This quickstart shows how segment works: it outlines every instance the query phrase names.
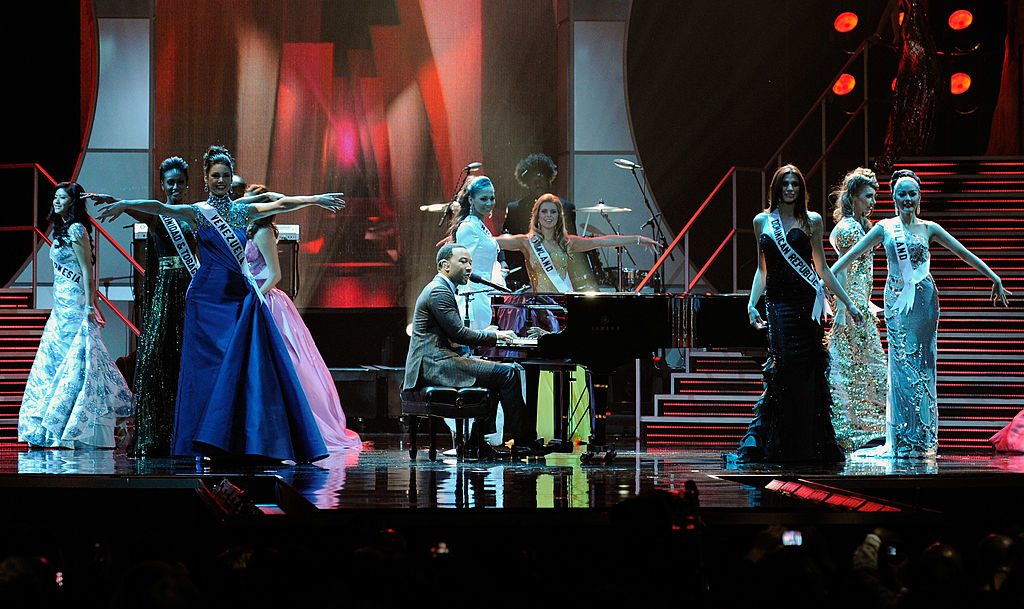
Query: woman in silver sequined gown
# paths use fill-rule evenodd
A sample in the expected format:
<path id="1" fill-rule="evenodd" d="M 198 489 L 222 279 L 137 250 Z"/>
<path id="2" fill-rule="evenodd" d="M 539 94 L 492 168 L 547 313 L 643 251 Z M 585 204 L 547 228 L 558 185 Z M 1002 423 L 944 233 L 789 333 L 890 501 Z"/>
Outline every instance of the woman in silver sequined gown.
<path id="1" fill-rule="evenodd" d="M 888 264 L 888 274 L 885 291 L 885 318 L 888 336 L 889 380 L 887 398 L 886 445 L 871 450 L 870 456 L 888 456 L 900 458 L 927 458 L 936 456 L 938 444 L 938 408 L 936 394 L 936 341 L 939 312 L 938 292 L 928 271 L 930 257 L 929 246 L 934 242 L 943 246 L 992 280 L 992 301 L 1006 306 L 1009 293 L 1003 286 L 1000 278 L 982 261 L 936 223 L 919 219 L 921 183 L 917 175 L 908 170 L 897 170 L 892 175 L 891 185 L 897 216 L 878 223 L 861 240 L 833 265 L 833 272 L 840 273 L 853 261 L 880 243 L 884 245 Z M 909 256 L 909 286 L 898 259 L 898 243 L 895 230 L 904 233 L 906 249 Z M 906 296 L 907 303 L 900 299 L 905 289 L 915 290 Z"/>
<path id="2" fill-rule="evenodd" d="M 873 323 L 854 324 L 849 321 L 844 305 L 837 304 L 836 316 L 827 338 L 831 364 L 829 379 L 833 401 L 832 421 L 839 445 L 846 451 L 852 451 L 873 443 L 884 441 L 887 374 L 886 360 L 875 319 L 875 312 L 881 311 L 870 302 L 873 286 L 873 255 L 870 249 L 863 256 L 852 262 L 848 270 L 836 276 L 864 318 Z M 870 169 L 858 168 L 847 174 L 835 193 L 836 203 L 834 218 L 837 222 L 829 237 L 830 242 L 840 257 L 859 241 L 872 226 L 867 217 L 874 206 L 877 187 L 875 175 Z"/>

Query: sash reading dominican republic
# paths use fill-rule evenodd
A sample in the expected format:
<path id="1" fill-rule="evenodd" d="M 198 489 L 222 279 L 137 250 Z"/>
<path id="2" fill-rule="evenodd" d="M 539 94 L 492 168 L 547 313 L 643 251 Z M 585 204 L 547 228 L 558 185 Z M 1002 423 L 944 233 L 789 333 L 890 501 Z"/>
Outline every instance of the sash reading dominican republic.
<path id="1" fill-rule="evenodd" d="M 542 236 L 534 234 L 530 239 L 533 250 L 540 262 L 542 267 L 550 281 L 559 292 L 564 293 L 574 291 L 567 273 L 567 277 L 563 278 L 559 275 L 551 257 L 544 246 Z"/>
<path id="2" fill-rule="evenodd" d="M 897 260 L 903 280 L 903 288 L 893 305 L 894 309 L 903 313 L 909 312 L 913 308 L 916 292 L 915 286 L 928 276 L 930 272 L 930 258 L 926 258 L 923 264 L 914 269 L 911 263 L 906 233 L 902 220 L 898 217 L 888 218 L 879 222 L 890 237 L 892 241 Z"/>
<path id="3" fill-rule="evenodd" d="M 207 203 L 203 202 L 194 205 L 213 226 L 225 242 L 237 261 L 241 272 L 251 285 L 261 301 L 265 304 L 265 298 L 251 272 L 244 255 L 244 248 L 231 227 L 220 215 L 215 208 Z"/>
<path id="4" fill-rule="evenodd" d="M 172 241 L 181 260 L 191 276 L 195 275 L 199 268 L 199 261 L 191 251 L 178 221 L 165 215 L 158 215 Z"/>
<path id="5" fill-rule="evenodd" d="M 816 294 L 814 305 L 812 311 L 812 318 L 820 324 L 822 313 L 833 314 L 825 298 L 823 281 L 819 278 L 814 268 L 805 261 L 788 243 L 785 231 L 777 210 L 768 215 L 768 221 L 765 225 L 763 230 L 775 243 L 783 257 L 799 276 L 815 290 Z"/>

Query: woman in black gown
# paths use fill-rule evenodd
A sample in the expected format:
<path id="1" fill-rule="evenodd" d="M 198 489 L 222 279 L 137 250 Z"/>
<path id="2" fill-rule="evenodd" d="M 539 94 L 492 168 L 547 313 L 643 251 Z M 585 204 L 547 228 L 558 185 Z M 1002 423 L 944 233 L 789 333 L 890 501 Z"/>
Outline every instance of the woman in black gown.
<path id="1" fill-rule="evenodd" d="M 787 165 L 777 170 L 771 182 L 768 210 L 757 215 L 754 220 L 754 232 L 757 237 L 758 267 L 754 277 L 748 307 L 749 322 L 760 330 L 767 325 L 769 333 L 769 359 L 765 366 L 765 391 L 755 407 L 755 416 L 739 449 L 739 458 L 744 461 L 787 462 L 833 462 L 843 459 L 831 422 L 832 401 L 827 377 L 829 360 L 824 346 L 821 320 L 824 304 L 823 282 L 846 305 L 854 322 L 859 324 L 864 320 L 825 263 L 823 247 L 823 221 L 819 214 L 807 211 L 808 196 L 804 177 L 794 165 Z M 755 306 L 764 294 L 768 320 L 766 325 Z M 776 239 L 781 239 L 789 254 L 781 251 Z M 797 261 L 793 265 L 786 257 Z"/>

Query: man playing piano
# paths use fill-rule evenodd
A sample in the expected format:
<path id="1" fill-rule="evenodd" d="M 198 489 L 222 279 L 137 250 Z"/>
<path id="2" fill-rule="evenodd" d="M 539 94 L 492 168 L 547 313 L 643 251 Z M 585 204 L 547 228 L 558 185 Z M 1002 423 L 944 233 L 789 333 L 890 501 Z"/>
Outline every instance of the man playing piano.
<path id="1" fill-rule="evenodd" d="M 505 413 L 505 427 L 513 436 L 512 458 L 543 455 L 547 451 L 536 443 L 534 434 L 523 426 L 525 406 L 518 369 L 511 365 L 469 357 L 458 346 L 491 346 L 510 343 L 517 337 L 513 331 L 492 329 L 476 330 L 465 326 L 456 303 L 456 287 L 467 284 L 472 270 L 472 259 L 468 249 L 456 243 L 449 243 L 440 247 L 436 259 L 438 273 L 423 290 L 416 301 L 411 338 L 406 363 L 403 390 L 413 390 L 432 385 L 455 387 L 481 386 L 498 393 Z M 475 421 L 468 441 L 467 452 L 483 458 L 495 456 L 494 451 L 483 440 L 483 435 L 494 430 L 493 414 L 485 419 Z"/>

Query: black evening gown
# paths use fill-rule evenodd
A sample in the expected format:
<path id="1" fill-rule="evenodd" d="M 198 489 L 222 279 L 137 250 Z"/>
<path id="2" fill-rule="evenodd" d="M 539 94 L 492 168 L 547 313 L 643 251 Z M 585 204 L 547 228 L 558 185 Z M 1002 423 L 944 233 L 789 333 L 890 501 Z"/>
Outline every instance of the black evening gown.
<path id="1" fill-rule="evenodd" d="M 765 292 L 770 350 L 764 373 L 765 390 L 755 408 L 755 417 L 738 450 L 742 460 L 781 463 L 818 462 L 835 462 L 843 459 L 831 421 L 832 401 L 828 379 L 829 355 L 823 344 L 823 327 L 811 317 L 816 293 L 793 269 L 783 257 L 774 241 L 765 233 L 758 238 L 767 264 L 766 288 Z M 801 229 L 792 228 L 786 238 L 796 253 L 813 265 L 810 239 Z"/>

